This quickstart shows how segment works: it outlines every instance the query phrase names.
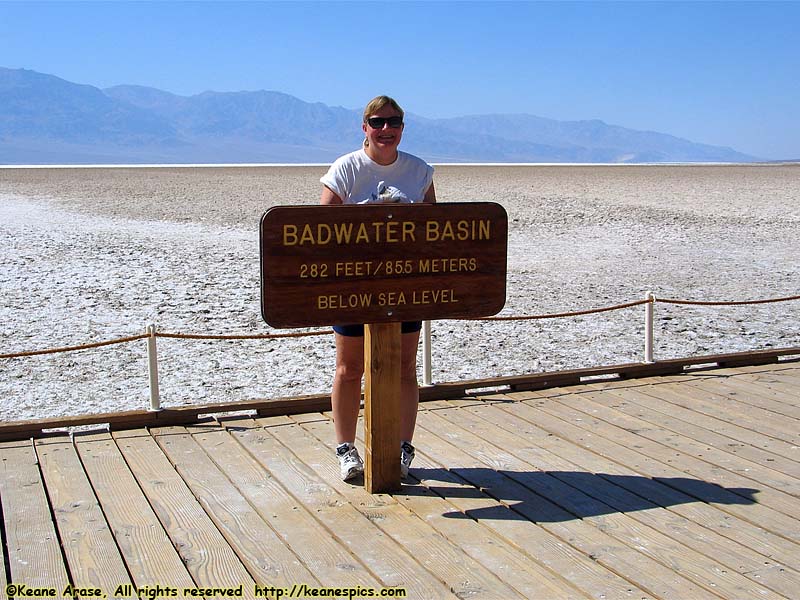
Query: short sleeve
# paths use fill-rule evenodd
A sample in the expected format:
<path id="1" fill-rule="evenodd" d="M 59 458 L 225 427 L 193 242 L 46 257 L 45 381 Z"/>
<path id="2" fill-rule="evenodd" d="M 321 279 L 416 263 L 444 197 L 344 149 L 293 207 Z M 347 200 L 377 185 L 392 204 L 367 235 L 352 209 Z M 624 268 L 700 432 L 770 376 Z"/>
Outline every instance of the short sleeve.
<path id="1" fill-rule="evenodd" d="M 347 192 L 345 188 L 346 179 L 344 175 L 344 169 L 341 161 L 337 161 L 333 163 L 325 175 L 319 180 L 322 184 L 332 190 L 343 202 L 347 197 Z"/>

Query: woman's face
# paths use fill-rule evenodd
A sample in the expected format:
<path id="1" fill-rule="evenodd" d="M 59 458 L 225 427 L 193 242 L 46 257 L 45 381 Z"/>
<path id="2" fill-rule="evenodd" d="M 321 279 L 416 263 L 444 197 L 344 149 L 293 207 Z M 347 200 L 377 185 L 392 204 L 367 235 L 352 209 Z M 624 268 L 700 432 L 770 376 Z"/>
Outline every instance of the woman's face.
<path id="1" fill-rule="evenodd" d="M 372 127 L 368 122 L 362 125 L 363 130 L 369 143 L 368 147 L 380 152 L 395 151 L 401 140 L 404 124 L 397 127 L 392 127 L 386 122 L 379 128 Z M 387 104 L 379 110 L 368 117 L 377 117 L 387 119 L 391 117 L 400 117 L 400 114 L 391 105 Z"/>

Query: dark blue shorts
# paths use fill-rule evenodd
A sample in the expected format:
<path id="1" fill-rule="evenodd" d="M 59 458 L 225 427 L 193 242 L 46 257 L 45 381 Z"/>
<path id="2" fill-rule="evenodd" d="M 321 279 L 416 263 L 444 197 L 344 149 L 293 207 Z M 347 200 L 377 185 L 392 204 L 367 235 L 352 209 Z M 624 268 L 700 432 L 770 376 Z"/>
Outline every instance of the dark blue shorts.
<path id="1" fill-rule="evenodd" d="M 348 337 L 364 337 L 364 324 L 355 324 L 353 325 L 341 325 L 333 326 L 333 330 L 340 335 Z M 401 322 L 401 334 L 412 333 L 420 331 L 423 323 L 420 321 Z"/>

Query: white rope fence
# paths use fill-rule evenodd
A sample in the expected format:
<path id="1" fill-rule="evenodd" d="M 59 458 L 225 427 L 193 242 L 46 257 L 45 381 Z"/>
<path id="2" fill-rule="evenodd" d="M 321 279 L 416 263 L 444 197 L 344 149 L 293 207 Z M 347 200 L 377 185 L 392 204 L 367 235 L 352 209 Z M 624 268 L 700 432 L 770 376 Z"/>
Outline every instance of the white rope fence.
<path id="1" fill-rule="evenodd" d="M 0 359 L 10 359 L 83 350 L 147 339 L 150 404 L 149 411 L 161 411 L 159 384 L 157 338 L 165 338 L 203 340 L 242 340 L 291 338 L 330 335 L 333 330 L 321 330 L 275 334 L 187 334 L 163 332 L 158 331 L 155 324 L 151 324 L 146 327 L 145 333 L 116 339 L 65 347 L 0 354 Z M 764 304 L 800 300 L 800 295 L 760 300 L 738 301 L 699 301 L 656 298 L 652 291 L 648 291 L 642 300 L 598 308 L 569 312 L 535 315 L 490 317 L 470 320 L 483 321 L 511 321 L 534 320 L 575 317 L 625 309 L 645 305 L 644 322 L 644 363 L 654 364 L 654 326 L 655 306 L 657 302 L 666 304 L 696 306 L 734 306 Z M 423 386 L 433 386 L 432 372 L 431 331 L 430 321 L 424 321 L 422 330 Z"/>

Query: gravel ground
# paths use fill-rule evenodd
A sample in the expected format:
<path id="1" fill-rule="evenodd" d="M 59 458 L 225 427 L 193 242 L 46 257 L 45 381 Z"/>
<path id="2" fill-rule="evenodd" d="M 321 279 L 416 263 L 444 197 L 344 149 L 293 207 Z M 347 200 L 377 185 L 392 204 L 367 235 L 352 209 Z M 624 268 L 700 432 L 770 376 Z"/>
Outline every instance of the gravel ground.
<path id="1" fill-rule="evenodd" d="M 324 166 L 293 167 L 0 169 L 0 354 L 81 344 L 142 333 L 151 322 L 163 331 L 213 334 L 274 332 L 260 318 L 258 223 L 263 210 L 278 204 L 316 204 Z M 435 178 L 439 202 L 490 201 L 502 203 L 509 215 L 508 294 L 504 315 L 531 315 L 599 307 L 641 299 L 649 289 L 658 297 L 700 300 L 742 300 L 780 297 L 800 294 L 800 165 L 716 166 L 460 166 L 437 166 Z M 538 321 L 505 322 L 441 321 L 433 322 L 433 378 L 440 382 L 631 362 L 643 359 L 643 310 L 643 306 L 598 315 Z M 334 355 L 332 335 L 276 341 L 203 341 L 158 339 L 162 402 L 168 406 L 328 392 Z M 91 350 L 25 358 L 0 359 L 0 419 L 11 420 L 136 409 L 149 406 L 144 340 Z M 702 308 L 656 304 L 656 359 L 800 345 L 800 301 L 755 306 Z"/>

